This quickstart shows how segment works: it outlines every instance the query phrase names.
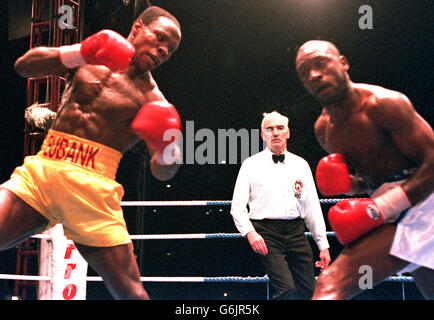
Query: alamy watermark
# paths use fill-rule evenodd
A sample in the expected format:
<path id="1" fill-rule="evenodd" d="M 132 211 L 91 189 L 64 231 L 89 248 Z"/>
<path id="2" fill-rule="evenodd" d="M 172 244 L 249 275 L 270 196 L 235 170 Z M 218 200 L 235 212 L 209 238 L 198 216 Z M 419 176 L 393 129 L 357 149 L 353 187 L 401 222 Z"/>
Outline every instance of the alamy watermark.
<path id="1" fill-rule="evenodd" d="M 63 5 L 59 7 L 58 13 L 60 17 L 58 23 L 60 29 L 74 29 L 73 20 L 74 22 L 73 15 L 73 8 L 69 5 Z M 373 29 L 373 8 L 369 5 L 363 5 L 359 7 L 358 13 L 363 15 L 358 19 L 358 25 L 360 29 L 364 30 L 369 29 Z"/>
<path id="2" fill-rule="evenodd" d="M 363 15 L 359 18 L 358 23 L 358 25 L 360 29 L 364 30 L 369 29 L 373 29 L 373 11 L 371 6 L 367 5 L 363 5 L 359 7 L 358 13 Z"/>
<path id="3" fill-rule="evenodd" d="M 75 28 L 73 22 L 74 22 L 73 15 L 74 10 L 72 6 L 66 5 L 62 5 L 61 7 L 60 5 L 58 12 L 59 16 L 58 25 L 60 29 L 73 29 Z"/>
<path id="4" fill-rule="evenodd" d="M 185 135 L 180 131 L 176 129 L 170 129 L 165 132 L 163 138 L 164 141 L 172 141 L 165 148 L 163 156 L 165 161 L 169 163 L 174 162 L 181 164 L 197 164 L 201 165 L 208 164 L 240 164 L 248 157 L 261 151 L 266 148 L 266 143 L 262 139 L 260 133 L 260 129 L 249 129 L 243 128 L 236 130 L 232 128 L 228 129 L 217 129 L 216 132 L 208 128 L 202 128 L 196 131 L 194 125 L 194 121 L 186 121 L 185 126 Z M 178 148 L 180 152 L 173 152 Z"/>
<path id="5" fill-rule="evenodd" d="M 259 129 L 252 129 L 248 130 L 244 128 L 238 130 L 232 129 L 217 129 L 217 135 L 210 129 L 206 128 L 202 128 L 195 132 L 194 121 L 186 121 L 185 138 L 179 130 L 172 129 L 165 132 L 163 139 L 165 141 L 173 141 L 165 149 L 163 156 L 165 161 L 183 164 L 239 164 L 248 157 L 261 151 L 267 146 L 261 138 Z M 62 5 L 58 10 L 59 18 L 58 24 L 60 29 L 74 29 L 74 9 L 68 5 Z M 360 30 L 373 29 L 373 11 L 371 6 L 367 5 L 361 5 L 358 12 L 363 15 L 359 19 L 358 23 Z M 361 272 L 366 272 L 370 270 L 361 268 Z M 368 282 L 362 286 L 369 286 Z M 363 280 L 366 278 L 362 277 L 359 282 Z M 181 152 L 174 152 L 175 149 Z M 198 145 L 197 146 L 197 142 L 202 142 Z"/>
<path id="6" fill-rule="evenodd" d="M 373 289 L 373 270 L 371 266 L 367 265 L 362 265 L 361 267 L 360 265 L 358 272 L 363 275 L 359 278 L 358 284 L 360 289 L 364 290 L 369 289 Z"/>

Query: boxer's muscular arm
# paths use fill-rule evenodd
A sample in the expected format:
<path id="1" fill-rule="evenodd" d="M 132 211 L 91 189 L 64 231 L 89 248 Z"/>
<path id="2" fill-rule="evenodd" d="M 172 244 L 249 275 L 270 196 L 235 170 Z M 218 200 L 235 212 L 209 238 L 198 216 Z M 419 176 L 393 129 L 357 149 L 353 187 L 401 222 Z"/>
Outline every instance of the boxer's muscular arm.
<path id="1" fill-rule="evenodd" d="M 121 69 L 123 70 L 127 68 L 133 55 L 135 54 L 135 49 L 131 43 L 122 36 L 111 30 L 102 30 L 88 37 L 80 43 L 53 48 L 41 47 L 33 48 L 16 61 L 15 66 L 18 73 L 25 77 L 31 77 L 40 78 L 49 75 L 60 75 L 69 69 L 74 69 L 85 64 L 104 65 L 112 70 Z"/>
<path id="2" fill-rule="evenodd" d="M 431 194 L 434 190 L 434 135 L 433 130 L 427 122 L 416 112 L 408 98 L 404 94 L 397 93 L 392 97 L 384 98 L 380 100 L 377 106 L 373 108 L 369 114 L 372 120 L 380 127 L 388 131 L 398 149 L 407 157 L 419 165 L 419 168 L 402 186 L 410 201 L 414 205 L 423 200 Z"/>
<path id="3" fill-rule="evenodd" d="M 404 95 L 394 92 L 382 97 L 376 97 L 366 114 L 376 125 L 390 136 L 395 146 L 402 155 L 396 155 L 400 157 L 405 156 L 419 166 L 418 170 L 407 180 L 401 185 L 393 188 L 376 198 L 343 200 L 329 210 L 328 219 L 340 242 L 346 244 L 354 241 L 371 230 L 376 228 L 386 222 L 391 222 L 395 221 L 399 213 L 423 200 L 433 192 L 434 186 L 434 137 L 433 130 L 425 120 L 417 114 L 410 102 Z"/>
<path id="4" fill-rule="evenodd" d="M 15 65 L 15 69 L 20 76 L 27 77 L 38 78 L 42 78 L 48 75 L 63 75 L 68 70 L 60 61 L 58 52 L 58 48 L 48 47 L 37 47 L 29 50 L 22 56 L 16 60 Z"/>

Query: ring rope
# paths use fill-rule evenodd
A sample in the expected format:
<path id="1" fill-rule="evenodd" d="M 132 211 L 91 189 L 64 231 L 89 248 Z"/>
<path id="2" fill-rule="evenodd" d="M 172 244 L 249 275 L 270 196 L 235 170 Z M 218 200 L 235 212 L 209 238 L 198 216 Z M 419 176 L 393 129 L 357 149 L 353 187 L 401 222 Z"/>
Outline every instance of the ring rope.
<path id="1" fill-rule="evenodd" d="M 268 283 L 269 279 L 267 275 L 260 277 L 255 277 L 249 276 L 245 277 L 241 276 L 201 277 L 142 277 L 140 278 L 142 282 L 223 282 L 264 283 Z M 5 274 L 0 274 L 0 280 L 10 280 L 33 281 L 51 281 L 52 277 L 45 276 L 21 275 Z M 404 276 L 400 275 L 398 276 L 392 276 L 385 279 L 384 281 L 390 282 L 394 282 L 409 283 L 414 282 L 413 277 L 409 276 Z M 86 279 L 87 281 L 94 282 L 103 281 L 101 277 L 97 276 L 87 276 Z"/>
<path id="2" fill-rule="evenodd" d="M 0 274 L 0 279 L 5 280 L 11 280 L 30 281 L 51 281 L 52 279 L 51 277 L 47 276 L 43 276 L 25 275 L 5 274 Z"/>
<path id="3" fill-rule="evenodd" d="M 121 206 L 128 207 L 133 207 L 142 206 L 146 207 L 159 206 L 163 207 L 166 206 L 226 206 L 231 205 L 232 201 L 228 200 L 182 200 L 178 201 L 121 201 Z M 319 200 L 321 204 L 334 204 L 343 200 L 348 200 L 343 198 L 341 199 L 321 199 Z"/>
<path id="4" fill-rule="evenodd" d="M 198 233 L 194 234 L 158 234 L 136 235 L 132 235 L 130 236 L 132 240 L 159 240 L 180 239 L 206 239 L 229 238 L 243 238 L 245 237 L 238 233 L 209 233 L 211 234 L 203 233 Z M 335 232 L 326 232 L 326 235 L 331 237 L 335 236 Z M 306 237 L 312 237 L 312 234 L 309 232 L 305 232 Z"/>
<path id="5" fill-rule="evenodd" d="M 154 234 L 134 235 L 130 235 L 131 240 L 161 240 L 182 239 L 206 239 L 229 238 L 245 238 L 241 234 L 237 233 L 194 233 L 190 234 Z M 40 234 L 35 235 L 31 238 L 42 239 L 51 239 L 51 235 Z M 331 237 L 335 236 L 335 232 L 326 232 L 326 235 Z M 312 234 L 309 232 L 305 232 L 306 237 L 312 237 Z"/>
<path id="6" fill-rule="evenodd" d="M 213 277 L 141 277 L 141 282 L 227 282 L 262 283 L 268 283 L 269 279 L 267 275 L 260 277 L 253 277 L 249 276 L 245 277 L 239 276 Z M 120 206 L 130 207 L 145 206 L 149 207 L 156 206 L 226 206 L 231 205 L 231 201 L 189 200 L 185 201 L 122 201 Z M 199 233 L 195 234 L 163 234 L 131 235 L 131 240 L 180 239 L 205 239 L 228 238 L 242 238 L 243 236 L 238 233 L 214 233 L 210 234 L 204 233 Z M 42 281 L 51 281 L 51 277 L 45 276 L 17 275 L 6 274 L 0 274 L 0 279 L 13 280 Z M 384 281 L 390 282 L 399 282 L 403 283 L 414 282 L 413 277 L 399 275 L 388 277 Z M 334 204 L 346 199 L 320 199 L 320 204 Z M 101 277 L 97 276 L 86 276 L 87 281 L 103 281 Z M 32 236 L 32 238 L 47 239 L 51 239 L 50 235 L 39 234 Z M 335 236 L 335 232 L 326 232 L 326 236 Z M 305 232 L 306 236 L 310 237 L 313 235 L 309 232 Z"/>

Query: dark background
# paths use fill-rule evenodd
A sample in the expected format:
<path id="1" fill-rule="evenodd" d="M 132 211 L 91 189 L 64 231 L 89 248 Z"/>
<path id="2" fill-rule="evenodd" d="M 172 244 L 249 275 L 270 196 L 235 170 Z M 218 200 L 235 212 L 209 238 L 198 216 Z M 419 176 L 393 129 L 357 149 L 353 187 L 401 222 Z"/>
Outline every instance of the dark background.
<path id="1" fill-rule="evenodd" d="M 331 40 L 348 59 L 351 67 L 349 72 L 353 81 L 376 84 L 405 93 L 413 103 L 417 111 L 432 125 L 433 121 L 432 94 L 433 23 L 434 5 L 432 1 L 370 0 L 341 1 L 335 0 L 156 0 L 151 2 L 166 9 L 175 15 L 182 25 L 183 38 L 179 49 L 169 61 L 153 73 L 161 90 L 177 108 L 183 121 L 194 121 L 195 131 L 207 127 L 217 134 L 217 129 L 258 129 L 264 112 L 276 110 L 289 116 L 291 133 L 288 149 L 306 159 L 313 170 L 324 153 L 314 139 L 313 124 L 320 112 L 320 107 L 306 92 L 297 78 L 294 63 L 297 47 L 311 39 Z M 264 271 L 245 239 L 215 239 L 211 240 L 151 240 L 134 242 L 142 276 L 264 276 Z M 6 181 L 14 168 L 21 164 L 23 156 L 23 114 L 26 107 L 26 81 L 13 71 L 13 62 L 30 48 L 28 34 L 11 39 L 10 32 L 20 24 L 29 23 L 28 0 L 13 6 L 4 0 L 0 12 L 0 62 L 1 150 L 0 182 Z M 155 180 L 141 164 L 144 147 L 140 146 L 126 153 L 119 168 L 118 180 L 125 188 L 125 200 L 230 200 L 240 164 L 184 165 L 174 179 L 165 183 Z M 227 206 L 211 207 L 124 209 L 130 234 L 236 232 Z M 266 288 L 264 284 L 199 283 L 144 283 L 153 299 L 266 299 Z M 83 37 L 104 28 L 114 29 L 126 36 L 133 20 L 133 5 L 126 6 L 119 0 L 89 0 L 85 2 Z M 383 283 L 375 289 L 364 292 L 356 299 L 402 299 L 401 283 Z M 370 5 L 373 10 L 373 30 L 360 30 L 358 23 L 361 16 L 358 12 L 360 5 Z M 14 273 L 16 252 L 12 250 L 0 253 L 0 273 Z M 88 299 L 110 299 L 102 284 L 89 283 Z M 13 292 L 13 281 L 0 280 L 0 296 L 4 297 Z M 413 284 L 405 284 L 407 299 L 421 299 Z M 342 247 L 334 239 L 330 239 L 333 259 Z M 22 9 L 23 19 L 17 19 L 16 6 Z M 316 245 L 311 243 L 316 256 Z M 195 147 L 203 143 L 197 140 Z M 323 206 L 324 214 L 329 207 Z"/>

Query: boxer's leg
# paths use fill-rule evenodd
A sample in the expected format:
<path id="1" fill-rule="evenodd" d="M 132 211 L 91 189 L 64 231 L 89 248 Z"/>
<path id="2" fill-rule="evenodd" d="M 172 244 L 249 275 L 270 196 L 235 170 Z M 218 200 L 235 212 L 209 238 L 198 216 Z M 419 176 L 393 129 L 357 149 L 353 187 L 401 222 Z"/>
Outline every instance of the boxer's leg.
<path id="1" fill-rule="evenodd" d="M 369 267 L 372 272 L 372 283 L 374 285 L 395 274 L 410 263 L 390 255 L 389 251 L 395 234 L 396 226 L 391 224 L 385 224 L 377 229 L 344 248 L 334 262 L 325 270 L 320 275 L 316 283 L 313 300 L 326 299 L 331 299 L 336 300 L 349 299 L 360 293 L 363 289 L 359 282 L 363 276 L 368 276 L 365 270 Z M 360 269 L 363 265 L 364 268 Z"/>
<path id="2" fill-rule="evenodd" d="M 10 191 L 0 187 L 0 250 L 4 250 L 9 249 L 27 239 L 32 235 L 41 231 L 48 225 L 48 220 L 32 207 L 25 202 L 20 198 Z"/>
<path id="3" fill-rule="evenodd" d="M 115 299 L 131 300 L 146 299 L 150 299 L 141 282 L 139 270 L 133 253 L 132 244 L 127 244 L 110 247 L 93 247 L 81 245 L 76 242 L 76 246 L 82 256 L 89 264 L 103 279 L 105 284 L 109 291 Z"/>

